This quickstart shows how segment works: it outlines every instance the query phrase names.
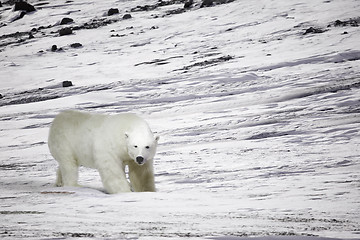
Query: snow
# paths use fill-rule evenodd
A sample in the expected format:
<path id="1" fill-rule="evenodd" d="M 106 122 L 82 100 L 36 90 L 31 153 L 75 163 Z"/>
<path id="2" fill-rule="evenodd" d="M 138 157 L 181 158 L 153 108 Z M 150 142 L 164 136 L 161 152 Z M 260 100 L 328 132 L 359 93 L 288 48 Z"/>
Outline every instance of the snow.
<path id="1" fill-rule="evenodd" d="M 30 1 L 38 10 L 17 21 L 11 21 L 16 14 L 6 3 L 0 9 L 0 93 L 3 97 L 0 101 L 0 235 L 2 239 L 63 239 L 67 238 L 116 239 L 263 239 L 360 239 L 360 161 L 360 126 L 359 61 L 360 57 L 359 28 L 352 26 L 333 26 L 336 20 L 359 19 L 360 4 L 355 0 L 331 1 L 237 1 L 200 9 L 200 1 L 195 1 L 194 7 L 184 13 L 167 15 L 168 11 L 183 8 L 181 1 L 149 11 L 131 11 L 134 7 L 158 4 L 154 0 L 120 1 Z M 155 161 L 157 193 L 105 194 L 97 171 L 80 168 L 80 183 L 84 188 L 54 188 L 56 165 L 46 146 L 49 125 L 56 114 L 67 109 L 112 114 L 123 112 L 134 112 L 144 117 L 161 138 Z M 58 31 L 65 27 L 81 26 L 95 22 L 114 21 L 98 28 L 74 30 L 73 35 L 59 36 Z M 118 7 L 121 14 L 107 17 L 107 9 Z M 71 17 L 75 22 L 68 25 L 58 25 L 63 17 Z M 325 32 L 304 34 L 309 27 L 321 28 Z M 34 32 L 34 39 L 28 39 L 28 31 L 42 26 L 46 27 Z M 74 87 L 62 88 L 62 81 L 72 81 Z M 70 48 L 71 43 L 82 43 L 82 48 Z M 122 16 L 129 12 L 133 17 L 123 21 Z M 4 35 L 26 32 L 15 38 Z M 63 49 L 52 53 L 52 44 Z"/>

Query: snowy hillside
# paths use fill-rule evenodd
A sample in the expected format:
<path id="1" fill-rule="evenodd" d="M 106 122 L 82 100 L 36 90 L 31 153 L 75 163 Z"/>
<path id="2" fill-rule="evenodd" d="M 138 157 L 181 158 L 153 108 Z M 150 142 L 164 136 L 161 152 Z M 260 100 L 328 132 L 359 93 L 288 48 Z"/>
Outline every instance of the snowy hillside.
<path id="1" fill-rule="evenodd" d="M 28 0 L 37 11 L 14 11 L 14 6 L 1 0 L 0 17 L 0 239 L 61 239 L 74 237 L 96 239 L 175 239 L 182 238 L 227 239 L 268 236 L 283 239 L 312 239 L 315 235 L 325 238 L 360 239 L 360 27 L 360 2 L 356 0 L 272 1 L 214 0 L 212 6 L 203 6 L 200 0 L 185 8 L 182 0 L 67 1 L 63 0 Z M 47 136 L 50 123 L 56 114 L 67 109 L 112 114 L 123 112 L 134 112 L 146 119 L 161 138 L 155 162 L 156 193 L 134 193 L 110 195 L 104 193 L 98 173 L 90 169 L 80 168 L 80 183 L 84 188 L 53 188 L 57 164 L 48 151 Z M 118 9 L 119 13 L 108 16 L 109 9 Z M 67 17 L 68 23 L 60 24 Z"/>

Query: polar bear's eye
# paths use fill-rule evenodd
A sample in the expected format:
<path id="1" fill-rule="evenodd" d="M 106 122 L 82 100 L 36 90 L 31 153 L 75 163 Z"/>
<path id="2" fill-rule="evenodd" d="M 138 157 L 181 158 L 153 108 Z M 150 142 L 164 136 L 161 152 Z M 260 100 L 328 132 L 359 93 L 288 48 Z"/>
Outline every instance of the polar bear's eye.
<path id="1" fill-rule="evenodd" d="M 151 147 L 147 146 L 144 148 L 148 149 Z"/>
<path id="2" fill-rule="evenodd" d="M 135 145 L 134 148 L 137 148 L 139 146 Z"/>

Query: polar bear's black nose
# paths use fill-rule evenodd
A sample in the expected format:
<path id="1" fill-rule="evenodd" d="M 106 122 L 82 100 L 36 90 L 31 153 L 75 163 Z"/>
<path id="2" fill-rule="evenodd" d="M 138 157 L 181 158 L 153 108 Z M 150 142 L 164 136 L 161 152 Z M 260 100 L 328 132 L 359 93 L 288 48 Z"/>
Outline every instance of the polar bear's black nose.
<path id="1" fill-rule="evenodd" d="M 138 164 L 142 164 L 144 160 L 145 159 L 141 156 L 137 156 L 139 157 L 136 157 L 136 161 Z"/>

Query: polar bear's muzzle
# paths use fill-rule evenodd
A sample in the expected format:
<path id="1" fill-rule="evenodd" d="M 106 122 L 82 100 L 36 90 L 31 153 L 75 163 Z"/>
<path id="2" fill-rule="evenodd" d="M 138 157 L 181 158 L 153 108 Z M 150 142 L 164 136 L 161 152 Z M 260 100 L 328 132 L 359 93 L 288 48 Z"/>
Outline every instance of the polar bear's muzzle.
<path id="1" fill-rule="evenodd" d="M 145 162 L 143 157 L 141 156 L 137 156 L 136 158 L 136 162 L 140 165 L 144 164 L 144 162 Z"/>

